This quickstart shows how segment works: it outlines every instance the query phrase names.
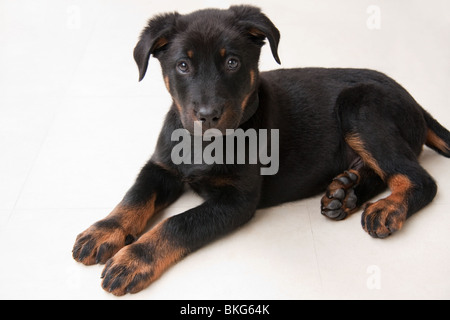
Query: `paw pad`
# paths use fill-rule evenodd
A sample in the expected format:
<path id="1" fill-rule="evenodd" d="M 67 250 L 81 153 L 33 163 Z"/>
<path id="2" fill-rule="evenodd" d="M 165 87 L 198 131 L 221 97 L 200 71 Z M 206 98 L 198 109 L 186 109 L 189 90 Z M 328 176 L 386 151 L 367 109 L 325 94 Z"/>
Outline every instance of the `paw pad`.
<path id="1" fill-rule="evenodd" d="M 360 178 L 359 174 L 355 171 L 351 170 L 352 171 L 347 171 L 333 179 L 333 182 L 328 186 L 327 191 L 321 202 L 321 211 L 323 215 L 335 220 L 342 220 L 357 207 L 357 198 L 355 194 L 354 189 L 359 182 Z"/>

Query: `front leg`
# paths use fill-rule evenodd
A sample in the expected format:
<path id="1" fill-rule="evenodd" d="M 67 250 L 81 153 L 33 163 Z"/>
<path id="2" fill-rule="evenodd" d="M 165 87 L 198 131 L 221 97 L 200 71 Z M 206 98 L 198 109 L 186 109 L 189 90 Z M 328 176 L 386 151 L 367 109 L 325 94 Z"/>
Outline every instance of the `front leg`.
<path id="1" fill-rule="evenodd" d="M 181 181 L 174 172 L 161 164 L 150 161 L 144 166 L 135 183 L 122 200 L 107 217 L 97 222 L 85 231 L 78 235 L 73 250 L 73 259 L 86 265 L 90 265 L 98 263 L 104 263 L 115 254 L 123 247 L 135 241 L 135 240 L 145 228 L 150 218 L 159 210 L 176 200 L 182 191 L 183 185 Z"/>
<path id="2" fill-rule="evenodd" d="M 167 219 L 145 234 L 136 242 L 122 249 L 111 259 L 107 263 L 102 274 L 103 281 L 102 286 L 105 290 L 116 295 L 123 295 L 127 293 L 135 293 L 145 288 L 158 278 L 168 268 L 191 252 L 219 237 L 235 229 L 251 219 L 255 212 L 258 198 L 254 195 L 243 194 L 235 189 L 233 191 L 229 189 L 197 207 Z"/>

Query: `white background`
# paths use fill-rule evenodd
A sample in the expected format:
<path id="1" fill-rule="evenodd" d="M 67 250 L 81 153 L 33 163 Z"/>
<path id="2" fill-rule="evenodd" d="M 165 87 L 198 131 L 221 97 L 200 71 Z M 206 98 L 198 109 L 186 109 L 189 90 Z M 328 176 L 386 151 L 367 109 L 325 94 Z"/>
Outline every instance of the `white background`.
<path id="1" fill-rule="evenodd" d="M 133 182 L 140 168 L 152 154 L 155 142 L 171 100 L 165 89 L 157 59 L 151 59 L 146 77 L 140 84 L 132 52 L 140 32 L 148 18 L 158 13 L 176 10 L 183 13 L 210 6 L 226 7 L 239 1 L 73 0 L 0 0 L 0 299 L 117 299 L 100 288 L 101 266 L 84 267 L 70 257 L 76 235 L 110 212 Z M 249 224 L 189 256 L 173 267 L 145 291 L 121 299 L 348 299 L 381 299 L 450 298 L 450 179 L 449 160 L 425 148 L 420 162 L 436 179 L 440 189 L 435 201 L 408 221 L 400 232 L 384 240 L 370 238 L 360 227 L 360 211 L 342 222 L 331 221 L 320 215 L 320 196 L 260 211 Z M 360 67 L 376 69 L 393 77 L 445 126 L 450 129 L 450 2 L 446 0 L 362 0 L 305 0 L 289 1 L 247 0 L 263 9 L 282 33 L 279 54 L 284 68 L 312 66 L 331 67 Z M 179 213 L 202 202 L 195 194 L 188 193 L 157 219 Z M 266 45 L 263 49 L 260 67 L 264 70 L 279 68 Z M 372 5 L 380 9 L 380 20 L 373 21 Z"/>

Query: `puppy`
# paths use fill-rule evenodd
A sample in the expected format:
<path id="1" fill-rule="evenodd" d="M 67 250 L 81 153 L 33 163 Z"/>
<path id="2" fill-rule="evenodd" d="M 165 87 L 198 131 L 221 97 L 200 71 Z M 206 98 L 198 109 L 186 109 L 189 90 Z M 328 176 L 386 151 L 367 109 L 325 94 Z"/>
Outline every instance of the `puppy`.
<path id="1" fill-rule="evenodd" d="M 424 144 L 450 158 L 450 133 L 435 120 L 395 81 L 376 71 L 356 69 L 328 69 L 314 68 L 281 70 L 259 73 L 258 68 L 261 46 L 268 40 L 274 59 L 280 63 L 277 51 L 281 35 L 272 22 L 257 8 L 249 6 L 233 6 L 226 10 L 203 10 L 184 15 L 170 13 L 156 16 L 149 21 L 134 50 L 140 81 L 144 78 L 151 55 L 161 62 L 164 82 L 173 99 L 173 103 L 166 117 L 154 154 L 138 175 L 135 183 L 109 215 L 78 235 L 73 250 L 74 259 L 87 265 L 106 263 L 102 276 L 104 289 L 116 295 L 139 292 L 158 278 L 165 270 L 188 254 L 249 221 L 257 209 L 303 198 L 326 192 L 321 201 L 321 213 L 330 219 L 341 220 L 365 204 L 361 222 L 363 229 L 373 237 L 383 238 L 401 229 L 407 218 L 431 202 L 437 190 L 434 180 L 420 165 L 417 159 Z M 151 230 L 143 234 L 149 220 L 155 213 L 170 205 L 182 194 L 185 183 L 204 198 L 203 204 L 163 221 Z M 258 141 L 257 156 L 264 147 L 274 155 L 271 171 L 266 160 L 251 157 L 255 143 L 250 143 L 242 150 L 243 143 L 229 147 L 229 143 L 239 139 L 237 132 L 244 135 L 243 142 L 266 135 L 265 142 Z M 392 191 L 388 197 L 372 203 L 367 202 L 388 187 Z M 182 136 L 187 139 L 187 148 L 178 147 Z M 209 160 L 198 155 L 210 154 Z"/>

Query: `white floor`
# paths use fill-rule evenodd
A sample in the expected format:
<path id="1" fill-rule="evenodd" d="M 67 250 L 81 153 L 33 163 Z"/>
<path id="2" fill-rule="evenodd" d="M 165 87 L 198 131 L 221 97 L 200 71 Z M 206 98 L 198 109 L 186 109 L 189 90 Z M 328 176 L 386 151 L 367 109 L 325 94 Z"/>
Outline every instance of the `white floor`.
<path id="1" fill-rule="evenodd" d="M 184 13 L 208 6 L 227 7 L 231 1 L 74 0 L 0 0 L 0 299 L 117 299 L 100 288 L 101 266 L 85 267 L 71 259 L 72 246 L 77 234 L 108 213 L 122 197 L 151 153 L 171 99 L 165 90 L 158 62 L 152 58 L 145 81 L 139 83 L 132 52 L 138 36 L 147 19 L 157 13 L 177 10 Z M 341 222 L 328 220 L 320 215 L 320 196 L 262 211 L 246 226 L 198 251 L 170 269 L 161 279 L 139 294 L 126 296 L 123 299 L 450 299 L 450 161 L 425 148 L 421 161 L 437 181 L 440 190 L 434 202 L 408 221 L 403 230 L 385 240 L 372 239 L 360 227 L 360 212 Z M 321 66 L 328 67 L 365 67 L 383 71 L 405 86 L 417 100 L 445 126 L 450 129 L 450 2 L 446 0 L 420 1 L 401 0 L 293 1 L 245 0 L 261 7 L 281 31 L 282 37 L 279 52 L 283 67 Z M 164 216 L 175 215 L 201 202 L 193 193 L 189 193 L 164 212 Z M 261 70 L 278 68 L 268 47 L 264 47 L 261 63 Z"/>

